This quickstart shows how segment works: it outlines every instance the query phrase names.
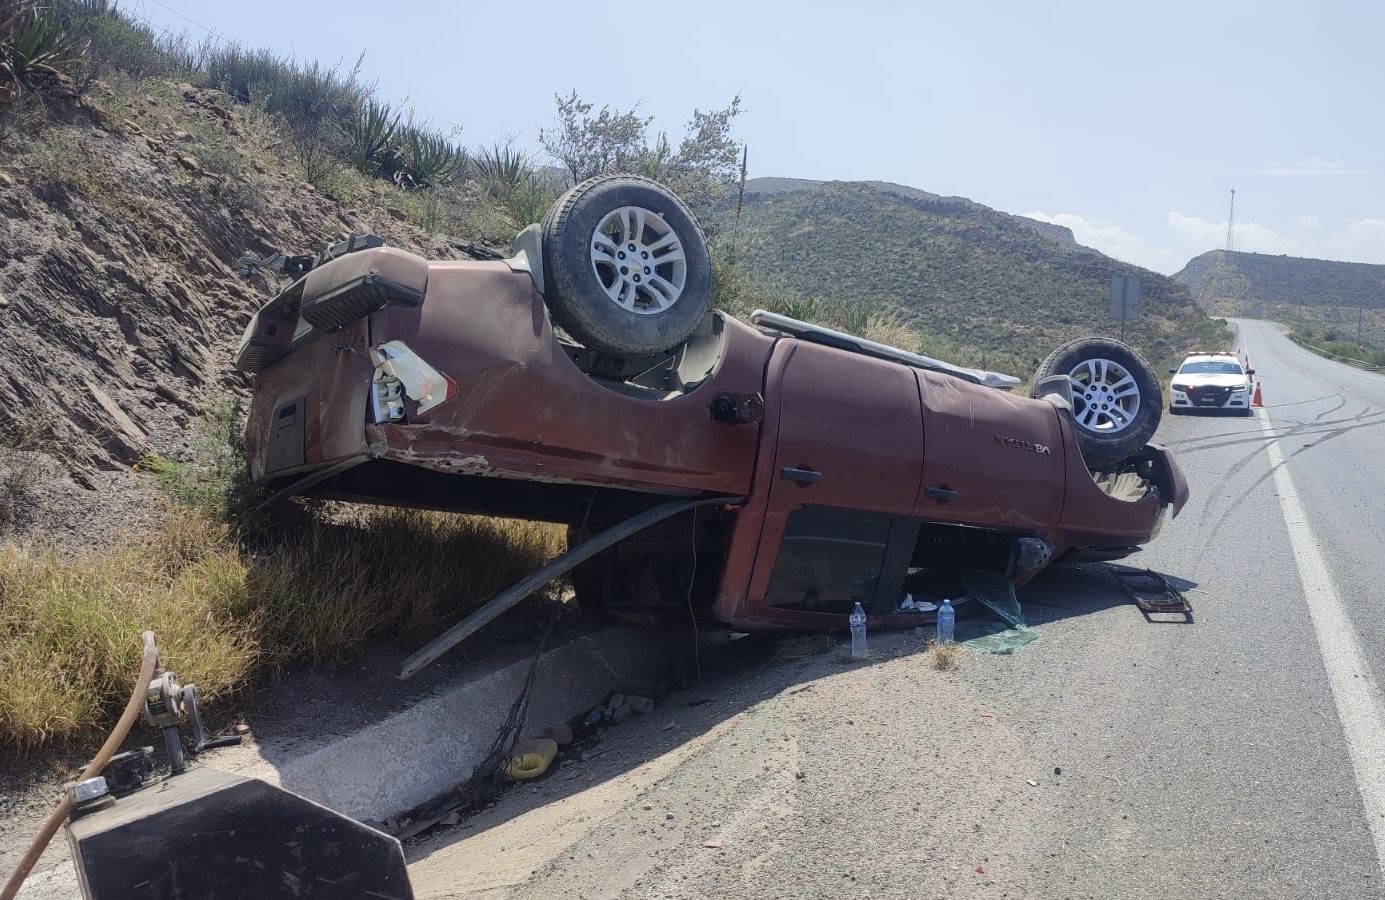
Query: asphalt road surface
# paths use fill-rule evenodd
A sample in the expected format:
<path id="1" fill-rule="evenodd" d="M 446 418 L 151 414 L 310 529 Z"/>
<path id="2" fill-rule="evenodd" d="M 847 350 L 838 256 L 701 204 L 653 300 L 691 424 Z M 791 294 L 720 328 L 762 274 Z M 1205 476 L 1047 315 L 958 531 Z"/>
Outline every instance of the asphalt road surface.
<path id="1" fill-rule="evenodd" d="M 1041 640 L 1011 656 L 966 652 L 953 670 L 939 671 L 911 634 L 874 635 L 867 665 L 811 642 L 739 641 L 704 661 L 704 681 L 605 735 L 595 758 L 569 763 L 536 784 L 510 790 L 489 811 L 409 848 L 413 883 L 419 897 L 806 897 L 1385 898 L 1385 724 L 1381 710 L 1385 631 L 1379 623 L 1385 564 L 1385 379 L 1326 361 L 1296 347 L 1266 323 L 1244 322 L 1241 341 L 1262 384 L 1265 408 L 1252 417 L 1166 416 L 1158 439 L 1173 447 L 1191 482 L 1192 500 L 1149 548 L 1130 561 L 1187 583 L 1197 613 L 1193 624 L 1150 624 L 1125 600 L 1101 565 L 1048 573 L 1020 596 Z"/>

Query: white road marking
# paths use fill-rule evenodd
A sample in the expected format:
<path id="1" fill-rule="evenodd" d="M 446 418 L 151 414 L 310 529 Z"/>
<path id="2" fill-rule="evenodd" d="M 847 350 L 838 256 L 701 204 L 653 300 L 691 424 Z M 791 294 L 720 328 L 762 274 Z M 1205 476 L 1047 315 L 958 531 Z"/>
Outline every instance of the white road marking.
<path id="1" fill-rule="evenodd" d="M 1385 713 L 1357 637 L 1290 476 L 1267 413 L 1261 410 L 1258 417 L 1262 433 L 1268 438 L 1267 451 L 1308 609 L 1316 634 L 1375 847 L 1379 866 L 1385 870 Z"/>

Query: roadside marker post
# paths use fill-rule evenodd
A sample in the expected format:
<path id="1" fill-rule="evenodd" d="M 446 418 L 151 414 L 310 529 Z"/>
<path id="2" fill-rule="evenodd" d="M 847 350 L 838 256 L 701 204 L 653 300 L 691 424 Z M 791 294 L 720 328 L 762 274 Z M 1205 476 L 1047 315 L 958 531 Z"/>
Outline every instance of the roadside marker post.
<path id="1" fill-rule="evenodd" d="M 1121 322 L 1120 340 L 1124 341 L 1125 333 L 1125 324 L 1127 320 L 1138 318 L 1141 292 L 1141 278 L 1137 275 L 1126 275 L 1112 274 L 1111 282 L 1110 318 Z"/>

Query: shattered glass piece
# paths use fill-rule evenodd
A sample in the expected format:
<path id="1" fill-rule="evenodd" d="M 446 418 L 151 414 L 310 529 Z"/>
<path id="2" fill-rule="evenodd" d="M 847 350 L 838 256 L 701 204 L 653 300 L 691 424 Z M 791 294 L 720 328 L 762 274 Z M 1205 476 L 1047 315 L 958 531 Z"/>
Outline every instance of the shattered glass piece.
<path id="1" fill-rule="evenodd" d="M 963 646 L 974 650 L 996 654 L 1010 654 L 1036 641 L 1039 637 L 1039 633 L 1024 627 L 1006 629 L 992 634 L 986 634 L 961 642 Z"/>
<path id="2" fill-rule="evenodd" d="M 962 574 L 963 582 L 971 596 L 1013 627 L 1022 628 L 1026 626 L 1012 583 L 1005 576 L 995 573 L 976 570 L 965 570 Z"/>

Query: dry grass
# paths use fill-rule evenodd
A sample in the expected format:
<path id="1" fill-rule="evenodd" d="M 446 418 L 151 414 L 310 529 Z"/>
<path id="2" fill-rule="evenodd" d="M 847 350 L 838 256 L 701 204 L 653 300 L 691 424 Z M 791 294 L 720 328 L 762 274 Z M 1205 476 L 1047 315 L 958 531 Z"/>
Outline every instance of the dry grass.
<path id="1" fill-rule="evenodd" d="M 886 316 L 874 315 L 869 318 L 866 328 L 860 336 L 868 340 L 910 352 L 919 353 L 923 348 L 922 336 L 917 329 Z"/>
<path id="2" fill-rule="evenodd" d="M 178 515 L 147 543 L 127 546 L 104 555 L 71 559 L 51 549 L 0 548 L 0 741 L 0 746 L 25 749 L 88 733 L 106 724 L 128 695 L 139 661 L 139 634 L 150 627 L 156 631 L 163 656 L 185 681 L 197 682 L 210 699 L 243 683 L 255 665 L 261 620 L 245 595 L 246 564 L 229 540 L 226 530 L 191 516 Z"/>
<path id="3" fill-rule="evenodd" d="M 551 525 L 397 510 L 370 510 L 345 526 L 310 520 L 299 534 L 254 557 L 245 554 L 229 529 L 186 509 L 171 513 L 167 526 L 146 541 L 103 554 L 71 558 L 51 549 L 0 546 L 0 748 L 26 750 L 89 736 L 105 728 L 126 698 L 139 661 L 138 635 L 147 628 L 157 633 L 162 661 L 186 683 L 195 682 L 208 703 L 246 684 L 259 673 L 298 660 L 321 660 L 348 655 L 365 637 L 408 638 L 432 633 L 476 607 L 561 549 L 562 531 Z"/>
<path id="4" fill-rule="evenodd" d="M 924 648 L 929 665 L 936 671 L 949 671 L 957 667 L 963 654 L 963 648 L 958 643 L 939 644 L 929 639 Z"/>
<path id="5" fill-rule="evenodd" d="M 310 523 L 299 538 L 280 544 L 276 551 L 256 560 L 248 575 L 248 590 L 274 638 L 265 649 L 267 663 L 276 664 L 298 659 L 321 660 L 345 654 L 367 634 L 405 638 L 432 634 L 474 609 L 563 549 L 563 529 L 542 523 L 380 508 L 349 524 Z"/>

